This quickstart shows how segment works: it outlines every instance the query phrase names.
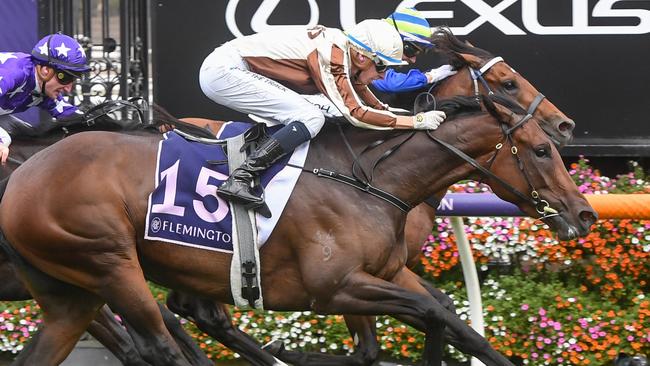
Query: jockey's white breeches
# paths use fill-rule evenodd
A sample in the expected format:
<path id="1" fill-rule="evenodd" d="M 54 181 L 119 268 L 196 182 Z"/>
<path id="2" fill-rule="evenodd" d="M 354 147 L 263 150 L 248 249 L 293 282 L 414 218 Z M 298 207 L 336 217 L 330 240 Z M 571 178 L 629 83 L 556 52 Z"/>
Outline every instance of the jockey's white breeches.
<path id="1" fill-rule="evenodd" d="M 319 108 L 294 91 L 262 75 L 250 71 L 245 61 L 234 48 L 225 45 L 214 50 L 204 61 L 201 67 L 199 75 L 200 86 L 205 95 L 215 102 L 243 113 L 252 114 L 277 121 L 285 125 L 294 121 L 301 122 L 307 127 L 312 138 L 319 132 L 325 122 L 325 117 Z"/>

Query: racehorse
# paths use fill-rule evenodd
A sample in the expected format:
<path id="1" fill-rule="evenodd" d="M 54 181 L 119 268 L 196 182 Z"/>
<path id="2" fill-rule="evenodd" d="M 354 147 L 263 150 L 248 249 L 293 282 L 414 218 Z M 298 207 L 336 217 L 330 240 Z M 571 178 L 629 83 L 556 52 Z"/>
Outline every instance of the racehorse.
<path id="1" fill-rule="evenodd" d="M 145 347 L 136 341 L 140 353 L 157 365 L 188 365 L 166 329 L 157 306 L 146 285 L 144 274 L 159 284 L 230 303 L 229 254 L 142 240 L 148 194 L 152 191 L 158 136 L 129 136 L 105 132 L 90 132 L 69 137 L 37 154 L 14 172 L 9 180 L 0 207 L 0 226 L 8 242 L 26 262 L 19 262 L 26 283 L 44 311 L 44 326 L 16 361 L 19 365 L 36 361 L 56 364 L 63 360 L 104 301 L 125 318 L 132 331 L 148 341 Z M 307 173 L 302 174 L 275 230 L 261 251 L 265 308 L 277 310 L 313 310 L 319 313 L 372 315 L 385 314 L 399 318 L 427 334 L 425 364 L 440 364 L 441 351 L 436 349 L 443 324 L 465 342 L 469 352 L 488 365 L 512 365 L 460 319 L 440 306 L 404 265 L 407 257 L 402 232 L 407 213 L 396 206 L 360 191 Z M 553 144 L 529 115 L 522 117 L 486 98 L 487 114 L 478 110 L 474 100 L 456 100 L 439 106 L 449 112 L 449 120 L 434 132 L 396 132 L 371 131 L 349 128 L 343 135 L 331 125 L 312 141 L 305 169 L 311 173 L 313 166 L 347 170 L 355 160 L 364 170 L 375 168 L 373 184 L 408 205 L 418 204 L 432 194 L 479 170 L 492 182 L 501 182 L 495 193 L 517 205 L 533 217 L 541 214 L 562 240 L 586 234 L 597 216 L 569 177 Z M 451 155 L 447 149 L 459 149 L 479 161 L 466 162 Z M 52 277 L 50 282 L 35 274 L 35 267 Z M 345 137 L 353 150 L 337 149 Z M 375 146 L 362 156 L 352 158 L 369 145 Z M 451 141 L 452 146 L 443 148 L 440 141 Z M 329 192 L 314 197 L 310 192 Z M 389 150 L 390 159 L 380 158 Z M 489 162 L 490 170 L 481 167 Z"/>
<path id="2" fill-rule="evenodd" d="M 482 92 L 488 92 L 485 87 L 508 92 L 525 105 L 530 104 L 540 93 L 504 62 L 492 62 L 496 58 L 488 52 L 461 42 L 448 32 L 441 30 L 436 33 L 438 49 L 448 53 L 453 63 L 464 68 L 460 73 L 447 79 L 433 93 L 442 94 L 448 92 L 469 95 L 475 92 L 471 80 L 470 70 L 467 66 L 480 71 L 488 84 L 478 84 Z M 420 247 L 433 225 L 434 208 L 426 204 L 420 204 L 409 213 L 406 228 L 407 245 L 409 244 L 409 262 L 415 263 L 419 260 Z M 224 324 L 226 312 L 219 312 L 217 319 L 208 319 L 200 314 L 214 316 L 215 310 L 205 309 L 202 304 L 212 305 L 210 301 L 197 301 L 193 305 L 189 296 L 170 296 L 170 307 L 204 325 L 202 329 L 213 335 L 218 332 L 213 324 Z M 555 142 L 568 140 L 574 123 L 545 98 L 535 111 L 535 115 Z M 352 331 L 360 339 L 357 355 L 366 362 L 350 359 L 350 364 L 363 364 L 370 363 L 376 358 L 378 347 L 374 331 L 374 321 L 349 316 L 345 318 Z M 286 352 L 277 356 L 287 361 L 303 360 L 306 364 L 315 359 L 324 362 L 317 354 L 306 358 L 302 355 L 294 356 Z M 345 359 L 334 357 L 331 364 L 343 364 Z M 201 125 L 215 125 L 207 120 L 200 121 Z M 440 293 L 439 300 L 444 301 L 445 297 Z M 5 282 L 5 288 L 11 282 Z M 446 305 L 452 306 L 450 300 Z M 247 355 L 240 350 L 240 354 Z"/>
<path id="3" fill-rule="evenodd" d="M 562 112 L 501 58 L 494 55 L 487 51 L 461 41 L 452 34 L 448 28 L 439 28 L 433 37 L 437 52 L 443 53 L 460 72 L 442 81 L 431 92 L 430 87 L 414 92 L 389 95 L 389 104 L 408 109 L 415 105 L 416 109 L 431 108 L 431 97 L 441 98 L 456 95 L 477 95 L 481 93 L 501 92 L 513 97 L 522 105 L 528 107 L 528 112 L 533 113 L 540 125 L 557 147 L 561 147 L 570 141 L 575 123 Z M 355 341 L 355 351 L 352 357 L 333 356 L 317 353 L 305 353 L 284 350 L 281 342 L 274 342 L 266 348 L 276 356 L 285 362 L 304 365 L 316 363 L 322 365 L 368 365 L 373 363 L 378 356 L 379 348 L 376 338 L 374 319 L 348 315 L 344 317 Z M 421 247 L 434 225 L 436 204 L 444 194 L 444 191 L 435 194 L 425 203 L 418 205 L 409 212 L 406 223 L 405 234 L 409 254 L 407 264 L 410 269 L 420 262 Z M 193 309 L 197 312 L 215 314 L 201 307 L 207 302 L 193 302 L 192 297 L 179 295 L 173 297 L 168 305 L 178 313 L 199 321 L 209 322 L 188 310 Z M 446 295 L 429 286 L 430 292 L 449 309 L 453 311 L 453 302 Z M 207 120 L 196 120 L 197 125 L 208 126 L 214 131 L 220 126 L 219 122 Z M 202 330 L 209 334 L 219 334 L 218 330 L 205 325 Z M 256 348 L 249 348 L 247 352 L 239 354 L 256 354 Z M 462 344 L 450 338 L 453 344 L 460 349 Z M 228 315 L 220 314 L 221 318 Z"/>

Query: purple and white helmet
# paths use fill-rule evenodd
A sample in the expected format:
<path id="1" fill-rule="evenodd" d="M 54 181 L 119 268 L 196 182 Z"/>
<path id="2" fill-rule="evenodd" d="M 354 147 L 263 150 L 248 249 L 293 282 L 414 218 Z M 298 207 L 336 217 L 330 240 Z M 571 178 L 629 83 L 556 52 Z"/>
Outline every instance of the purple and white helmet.
<path id="1" fill-rule="evenodd" d="M 83 47 L 73 38 L 63 34 L 57 33 L 55 34 L 47 35 L 37 42 L 32 51 L 31 56 L 36 63 L 49 66 L 61 70 L 65 70 L 77 74 L 91 70 L 87 63 L 87 58 Z"/>

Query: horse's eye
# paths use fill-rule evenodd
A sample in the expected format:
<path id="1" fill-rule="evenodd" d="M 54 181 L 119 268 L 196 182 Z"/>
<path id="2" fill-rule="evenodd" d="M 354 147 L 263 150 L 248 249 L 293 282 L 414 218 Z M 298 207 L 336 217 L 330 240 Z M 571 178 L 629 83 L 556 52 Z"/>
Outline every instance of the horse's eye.
<path id="1" fill-rule="evenodd" d="M 503 81 L 502 85 L 505 90 L 511 92 L 511 91 L 515 91 L 518 88 L 516 82 L 512 80 L 508 80 L 504 82 Z"/>
<path id="2" fill-rule="evenodd" d="M 540 146 L 542 147 L 535 148 L 534 152 L 537 157 L 542 158 L 549 157 L 550 155 L 549 148 L 546 146 Z"/>

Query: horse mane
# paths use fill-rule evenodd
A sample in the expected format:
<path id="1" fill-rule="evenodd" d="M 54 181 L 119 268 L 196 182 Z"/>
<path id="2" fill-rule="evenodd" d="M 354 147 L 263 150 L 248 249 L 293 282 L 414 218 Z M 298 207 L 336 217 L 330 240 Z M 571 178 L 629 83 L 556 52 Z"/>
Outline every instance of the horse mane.
<path id="1" fill-rule="evenodd" d="M 478 57 L 483 60 L 488 60 L 494 58 L 494 55 L 487 51 L 462 41 L 455 36 L 453 34 L 447 26 L 437 28 L 430 40 L 435 44 L 435 50 L 448 58 L 452 66 L 457 69 L 467 65 L 467 64 L 460 54 L 470 54 Z"/>
<path id="2" fill-rule="evenodd" d="M 498 120 L 501 121 L 502 119 L 497 110 L 494 104 L 499 104 L 505 107 L 514 113 L 522 116 L 527 114 L 527 111 L 517 102 L 510 97 L 499 93 L 495 93 L 488 96 L 482 96 L 482 100 L 488 112 Z"/>
<path id="3" fill-rule="evenodd" d="M 214 134 L 208 130 L 203 128 L 180 120 L 172 115 L 160 105 L 154 103 L 152 106 L 153 116 L 151 123 L 154 127 L 159 127 L 166 124 L 169 124 L 182 131 L 197 136 L 211 139 L 215 139 Z"/>
<path id="4" fill-rule="evenodd" d="M 478 103 L 475 96 L 457 96 L 450 98 L 431 102 L 424 107 L 423 111 L 439 110 L 445 112 L 447 119 L 453 119 L 461 115 L 468 114 L 476 114 L 487 111 L 487 112 L 501 122 L 502 118 L 496 108 L 495 104 L 501 105 L 518 115 L 523 115 L 527 114 L 525 109 L 509 96 L 498 93 L 487 96 L 481 95 L 479 100 L 483 103 Z M 481 109 L 481 104 L 485 106 L 485 110 Z"/>
<path id="5" fill-rule="evenodd" d="M 423 111 L 439 110 L 445 112 L 448 118 L 453 118 L 462 114 L 477 113 L 481 111 L 481 105 L 479 104 L 474 96 L 455 96 L 450 98 L 437 101 L 432 101 L 423 108 Z"/>

